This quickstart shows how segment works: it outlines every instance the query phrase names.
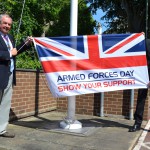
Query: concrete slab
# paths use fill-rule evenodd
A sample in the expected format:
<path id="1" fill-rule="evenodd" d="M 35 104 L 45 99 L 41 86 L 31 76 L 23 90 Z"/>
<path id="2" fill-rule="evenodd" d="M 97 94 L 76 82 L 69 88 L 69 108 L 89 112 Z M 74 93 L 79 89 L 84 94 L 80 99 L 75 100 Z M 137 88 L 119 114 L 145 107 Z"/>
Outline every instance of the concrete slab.
<path id="1" fill-rule="evenodd" d="M 83 125 L 83 131 L 78 131 L 77 135 L 71 132 L 70 130 L 69 134 L 65 131 L 56 131 L 60 128 L 56 128 L 63 119 L 66 113 L 52 112 L 42 114 L 38 116 L 34 117 L 25 118 L 18 121 L 13 122 L 8 126 L 8 130 L 16 133 L 16 137 L 12 139 L 8 139 L 0 137 L 0 147 L 4 150 L 61 150 L 118 150 L 132 150 L 142 132 L 142 130 L 138 132 L 132 133 L 128 132 L 128 128 L 133 125 L 133 121 L 128 120 L 120 118 L 100 117 L 81 115 L 76 115 L 77 120 L 79 120 Z M 83 134 L 85 136 L 79 136 Z M 143 123 L 143 128 L 145 125 Z"/>

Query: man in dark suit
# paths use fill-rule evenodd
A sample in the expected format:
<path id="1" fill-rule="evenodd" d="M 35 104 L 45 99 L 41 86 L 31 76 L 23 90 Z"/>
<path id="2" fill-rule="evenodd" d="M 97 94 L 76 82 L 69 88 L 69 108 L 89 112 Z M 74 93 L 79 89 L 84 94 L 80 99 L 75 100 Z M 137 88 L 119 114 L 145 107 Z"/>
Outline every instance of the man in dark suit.
<path id="1" fill-rule="evenodd" d="M 9 15 L 5 14 L 1 14 L 0 17 L 0 136 L 2 137 L 6 137 L 11 138 L 15 137 L 15 134 L 12 134 L 6 131 L 9 119 L 9 115 L 11 104 L 12 94 L 13 88 L 12 89 L 13 83 L 14 85 L 16 81 L 15 68 L 16 67 L 15 60 L 15 56 L 20 53 L 28 49 L 29 48 L 32 41 L 32 37 L 27 38 L 27 40 L 15 48 L 15 43 L 14 39 L 9 33 L 10 30 L 12 25 L 12 19 Z M 18 52 L 16 51 L 19 50 Z"/>
<path id="2" fill-rule="evenodd" d="M 136 109 L 134 114 L 134 118 L 135 122 L 133 126 L 129 129 L 129 132 L 135 132 L 141 129 L 141 123 L 142 125 L 144 111 L 145 101 L 147 97 L 148 92 L 148 88 L 146 89 L 139 89 L 138 92 L 137 102 Z M 150 77 L 150 39 L 146 39 L 146 49 L 147 61 L 148 65 L 149 79 Z"/>

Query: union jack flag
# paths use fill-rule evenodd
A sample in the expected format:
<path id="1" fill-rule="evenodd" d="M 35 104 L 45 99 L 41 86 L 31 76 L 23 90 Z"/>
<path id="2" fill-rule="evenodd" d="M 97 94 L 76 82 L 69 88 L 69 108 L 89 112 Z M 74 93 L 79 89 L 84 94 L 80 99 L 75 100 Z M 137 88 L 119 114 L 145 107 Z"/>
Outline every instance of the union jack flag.
<path id="1" fill-rule="evenodd" d="M 34 38 L 34 44 L 38 54 L 40 60 L 47 78 L 52 94 L 57 97 L 68 96 L 105 91 L 109 91 L 127 89 L 141 88 L 145 88 L 148 82 L 148 77 L 146 55 L 145 38 L 143 33 L 137 33 L 133 34 L 123 34 L 101 35 L 73 36 L 57 37 L 44 37 Z M 129 80 L 134 79 L 134 84 L 123 84 L 123 80 Z M 105 82 L 108 82 L 108 86 L 106 86 Z M 90 83 L 91 86 L 85 86 L 85 84 L 89 85 Z M 100 86 L 92 86 L 94 84 Z"/>

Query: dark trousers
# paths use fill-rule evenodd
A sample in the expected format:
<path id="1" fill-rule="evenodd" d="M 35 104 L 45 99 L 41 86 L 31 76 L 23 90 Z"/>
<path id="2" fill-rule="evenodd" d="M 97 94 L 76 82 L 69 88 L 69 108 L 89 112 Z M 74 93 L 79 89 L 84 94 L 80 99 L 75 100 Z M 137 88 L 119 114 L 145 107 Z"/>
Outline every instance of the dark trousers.
<path id="1" fill-rule="evenodd" d="M 135 123 L 138 124 L 142 124 L 144 111 L 145 102 L 147 97 L 148 92 L 148 88 L 144 89 L 139 89 L 138 91 L 137 102 L 136 109 L 134 115 Z M 148 65 L 148 70 L 149 78 L 150 80 L 150 65 Z"/>
<path id="2" fill-rule="evenodd" d="M 137 102 L 136 109 L 134 115 L 135 123 L 140 124 L 142 123 L 143 119 L 143 115 L 144 111 L 145 101 L 147 97 L 148 89 L 139 89 L 138 92 Z"/>

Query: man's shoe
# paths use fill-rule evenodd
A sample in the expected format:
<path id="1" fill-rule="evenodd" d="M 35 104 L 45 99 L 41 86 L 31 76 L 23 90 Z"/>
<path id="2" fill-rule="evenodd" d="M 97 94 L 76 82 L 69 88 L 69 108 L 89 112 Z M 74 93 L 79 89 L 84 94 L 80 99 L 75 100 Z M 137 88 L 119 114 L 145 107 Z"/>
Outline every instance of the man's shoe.
<path id="1" fill-rule="evenodd" d="M 129 130 L 129 132 L 135 132 L 140 130 L 141 129 L 141 125 L 137 124 L 134 124 Z"/>
<path id="2" fill-rule="evenodd" d="M 15 134 L 9 133 L 10 132 L 6 132 L 2 134 L 1 133 L 0 137 L 13 138 L 15 137 Z"/>

